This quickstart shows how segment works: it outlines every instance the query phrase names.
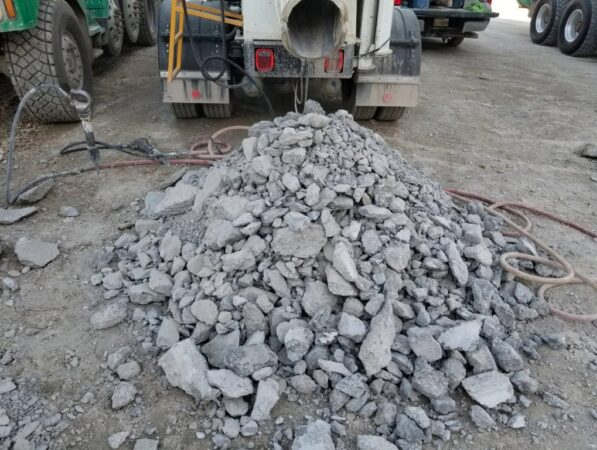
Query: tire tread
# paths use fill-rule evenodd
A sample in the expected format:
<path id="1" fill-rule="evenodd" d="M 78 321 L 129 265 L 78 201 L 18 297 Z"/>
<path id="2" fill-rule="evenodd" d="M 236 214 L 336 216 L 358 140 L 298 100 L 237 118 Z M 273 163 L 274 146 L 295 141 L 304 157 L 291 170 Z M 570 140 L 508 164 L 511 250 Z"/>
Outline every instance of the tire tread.
<path id="1" fill-rule="evenodd" d="M 232 113 L 232 107 L 231 103 L 209 104 L 206 103 L 202 105 L 205 117 L 213 119 L 222 119 L 231 117 Z"/>
<path id="2" fill-rule="evenodd" d="M 35 28 L 19 32 L 7 33 L 4 39 L 8 75 L 18 96 L 22 98 L 31 88 L 44 84 L 50 84 L 59 85 L 53 53 L 53 17 L 55 13 L 57 3 L 63 0 L 40 0 L 39 19 Z M 34 95 L 25 107 L 26 111 L 37 120 L 47 123 L 58 122 L 70 122 L 78 120 L 76 113 L 70 102 L 55 90 L 45 90 Z"/>

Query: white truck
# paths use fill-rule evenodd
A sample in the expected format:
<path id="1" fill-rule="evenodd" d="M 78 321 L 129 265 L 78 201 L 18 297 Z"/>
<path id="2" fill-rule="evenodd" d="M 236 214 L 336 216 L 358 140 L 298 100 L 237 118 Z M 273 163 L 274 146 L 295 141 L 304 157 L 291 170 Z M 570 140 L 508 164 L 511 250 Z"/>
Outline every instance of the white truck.
<path id="1" fill-rule="evenodd" d="M 357 119 L 397 120 L 406 108 L 417 104 L 421 58 L 421 41 L 419 23 L 414 13 L 407 9 L 395 8 L 393 0 L 230 0 L 209 1 L 189 0 L 165 0 L 162 5 L 159 24 L 159 66 L 163 89 L 163 100 L 172 104 L 175 115 L 180 118 L 198 117 L 201 111 L 209 118 L 225 118 L 231 115 L 235 93 L 239 88 L 248 96 L 258 96 L 275 86 L 278 90 L 294 92 L 296 102 L 301 103 L 314 92 L 324 96 L 340 98 Z"/>

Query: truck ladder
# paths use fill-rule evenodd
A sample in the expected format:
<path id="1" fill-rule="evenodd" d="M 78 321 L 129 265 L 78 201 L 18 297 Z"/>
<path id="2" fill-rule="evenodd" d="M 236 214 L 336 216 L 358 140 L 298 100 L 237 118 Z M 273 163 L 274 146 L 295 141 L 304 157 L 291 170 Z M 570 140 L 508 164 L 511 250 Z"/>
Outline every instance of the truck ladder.
<path id="1" fill-rule="evenodd" d="M 178 74 L 181 71 L 182 65 L 184 26 L 185 22 L 184 17 L 183 0 L 172 0 L 171 7 L 170 32 L 168 54 L 168 82 L 171 82 Z M 186 6 L 189 16 L 196 17 L 221 23 L 221 9 L 188 2 Z M 239 27 L 243 27 L 243 18 L 242 14 L 224 11 L 224 23 Z"/>

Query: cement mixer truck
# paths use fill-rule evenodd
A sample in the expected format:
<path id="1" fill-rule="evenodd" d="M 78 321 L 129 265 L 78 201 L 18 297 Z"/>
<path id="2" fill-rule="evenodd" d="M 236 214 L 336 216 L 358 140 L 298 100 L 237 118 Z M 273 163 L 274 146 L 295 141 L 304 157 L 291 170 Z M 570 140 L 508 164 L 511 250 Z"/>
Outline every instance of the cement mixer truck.
<path id="1" fill-rule="evenodd" d="M 171 104 L 177 118 L 194 118 L 202 114 L 209 118 L 226 118 L 231 116 L 234 102 L 243 96 L 268 98 L 272 92 L 284 92 L 293 95 L 297 109 L 311 96 L 340 99 L 343 107 L 350 110 L 357 120 L 397 120 L 406 108 L 417 105 L 421 57 L 421 40 L 419 23 L 413 11 L 394 7 L 394 0 L 226 0 L 210 1 L 188 0 L 165 0 L 162 5 L 159 21 L 158 59 L 164 101 Z"/>

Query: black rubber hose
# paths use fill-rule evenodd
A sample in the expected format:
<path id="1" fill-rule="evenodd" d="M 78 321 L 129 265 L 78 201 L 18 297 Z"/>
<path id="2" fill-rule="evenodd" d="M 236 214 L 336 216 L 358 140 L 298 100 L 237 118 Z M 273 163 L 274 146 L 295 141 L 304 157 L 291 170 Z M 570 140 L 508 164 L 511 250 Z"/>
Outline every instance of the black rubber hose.
<path id="1" fill-rule="evenodd" d="M 216 60 L 220 60 L 233 67 L 243 74 L 257 89 L 259 93 L 264 99 L 271 117 L 274 117 L 275 115 L 271 101 L 257 81 L 241 66 L 226 56 L 213 55 L 208 57 L 202 61 L 195 45 L 191 29 L 186 0 L 182 0 L 183 12 L 185 27 L 188 31 L 188 36 L 190 43 L 193 56 L 204 78 L 208 81 L 213 82 L 219 86 L 230 89 L 241 87 L 246 83 L 232 84 L 224 83 L 219 80 L 222 77 L 225 70 L 216 77 L 212 76 L 207 70 L 206 66 L 208 61 Z M 225 20 L 224 8 L 221 6 L 222 29 L 221 33 L 224 40 L 226 35 L 224 26 Z M 223 0 L 220 0 L 222 6 Z"/>
<path id="2" fill-rule="evenodd" d="M 29 90 L 21 99 L 14 117 L 13 120 L 10 133 L 7 160 L 7 169 L 5 187 L 5 207 L 7 207 L 15 201 L 18 196 L 11 198 L 11 187 L 13 164 L 13 158 L 16 140 L 16 134 L 21 115 L 24 108 L 31 97 L 41 90 L 50 89 L 54 89 L 58 91 L 58 93 L 66 97 L 70 95 L 59 86 L 51 84 L 42 84 Z"/>

